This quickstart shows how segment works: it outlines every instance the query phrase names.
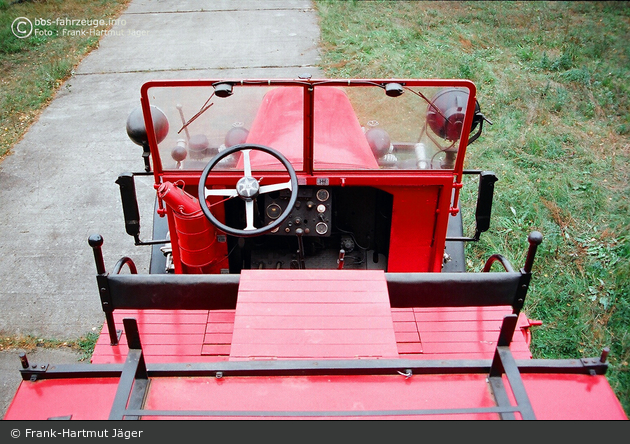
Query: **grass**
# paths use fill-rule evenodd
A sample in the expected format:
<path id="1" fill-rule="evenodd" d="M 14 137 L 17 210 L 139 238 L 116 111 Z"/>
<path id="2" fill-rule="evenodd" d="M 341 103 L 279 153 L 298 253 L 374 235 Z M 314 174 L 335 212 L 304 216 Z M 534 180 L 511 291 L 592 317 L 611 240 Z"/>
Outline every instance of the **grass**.
<path id="1" fill-rule="evenodd" d="M 104 19 L 108 25 L 110 19 L 117 17 L 130 0 L 13 0 L 0 0 L 0 159 L 2 159 L 21 138 L 66 79 L 71 76 L 75 67 L 89 52 L 98 47 L 99 35 L 72 36 L 64 35 L 64 29 L 69 31 L 85 29 L 89 30 L 90 26 L 56 24 L 56 19 L 93 20 Z M 12 24 L 20 17 L 28 18 L 37 30 L 38 36 L 33 33 L 27 38 L 19 38 L 13 33 Z M 35 20 L 51 20 L 50 24 L 36 25 Z M 95 29 L 102 30 L 110 27 L 106 25 Z"/>
<path id="2" fill-rule="evenodd" d="M 494 123 L 484 126 L 484 135 L 469 148 L 465 168 L 491 170 L 498 174 L 490 232 L 484 233 L 479 242 L 466 244 L 468 270 L 479 271 L 488 255 L 500 252 L 519 268 L 524 263 L 528 234 L 535 229 L 545 236 L 534 265 L 534 278 L 524 309 L 529 318 L 543 321 L 543 325 L 533 329 L 532 354 L 537 358 L 572 358 L 599 356 L 604 347 L 610 347 L 608 379 L 630 417 L 630 217 L 628 180 L 630 145 L 630 2 L 449 2 L 333 1 L 319 0 L 314 2 L 319 12 L 322 42 L 322 66 L 327 77 L 357 77 L 468 78 L 476 83 L 482 112 Z M 473 208 L 477 188 L 465 187 L 461 201 L 464 208 Z M 473 211 L 463 211 L 465 226 L 473 230 Z"/>
<path id="3" fill-rule="evenodd" d="M 92 355 L 94 348 L 99 336 L 99 331 L 92 331 L 76 340 L 63 341 L 59 340 L 39 338 L 30 335 L 24 336 L 0 336 L 0 352 L 5 351 L 17 350 L 30 351 L 40 348 L 53 349 L 58 349 L 66 347 L 81 353 L 80 361 L 89 361 Z"/>

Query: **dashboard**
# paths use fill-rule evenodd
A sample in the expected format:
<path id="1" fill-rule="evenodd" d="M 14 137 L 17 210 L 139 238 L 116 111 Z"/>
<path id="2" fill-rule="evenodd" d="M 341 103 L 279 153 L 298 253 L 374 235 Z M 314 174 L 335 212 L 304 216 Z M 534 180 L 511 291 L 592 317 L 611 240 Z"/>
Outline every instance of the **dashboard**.
<path id="1" fill-rule="evenodd" d="M 310 186 L 299 186 L 297 200 L 288 217 L 273 231 L 261 236 L 246 238 L 228 237 L 230 273 L 238 273 L 241 269 L 260 268 L 320 268 L 330 269 L 339 268 L 342 259 L 344 268 L 361 269 L 387 269 L 391 224 L 393 195 L 372 187 Z M 272 223 L 284 212 L 290 200 L 290 193 L 287 189 L 263 194 L 258 200 L 256 214 L 260 225 Z M 228 222 L 235 225 L 245 217 L 237 212 L 238 202 L 226 201 L 226 215 L 235 219 Z"/>
<path id="2" fill-rule="evenodd" d="M 327 237 L 331 235 L 332 227 L 332 194 L 330 189 L 326 187 L 303 187 L 298 188 L 298 196 L 293 209 L 288 218 L 278 227 L 271 232 L 272 235 L 295 235 L 300 234 L 304 236 Z M 265 226 L 273 222 L 283 213 L 289 201 L 290 195 L 290 190 L 283 190 L 279 192 L 266 194 L 264 201 L 264 220 Z"/>

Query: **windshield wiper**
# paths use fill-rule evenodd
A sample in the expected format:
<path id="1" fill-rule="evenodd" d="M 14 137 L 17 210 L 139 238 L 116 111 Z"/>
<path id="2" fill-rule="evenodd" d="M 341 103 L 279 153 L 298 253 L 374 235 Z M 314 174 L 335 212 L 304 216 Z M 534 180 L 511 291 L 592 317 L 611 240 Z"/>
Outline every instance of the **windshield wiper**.
<path id="1" fill-rule="evenodd" d="M 214 96 L 214 91 L 211 95 L 202 106 L 200 110 L 185 123 L 183 125 L 178 131 L 177 134 L 179 134 L 185 129 L 215 103 L 211 102 L 213 103 L 208 103 Z"/>

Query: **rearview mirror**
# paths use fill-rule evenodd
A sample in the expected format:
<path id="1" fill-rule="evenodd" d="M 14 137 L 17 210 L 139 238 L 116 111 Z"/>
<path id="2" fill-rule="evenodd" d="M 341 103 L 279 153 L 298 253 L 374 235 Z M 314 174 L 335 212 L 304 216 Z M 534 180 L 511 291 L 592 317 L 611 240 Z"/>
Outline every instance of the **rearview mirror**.
<path id="1" fill-rule="evenodd" d="M 475 220 L 476 222 L 475 233 L 473 237 L 447 237 L 445 241 L 478 241 L 481 233 L 486 231 L 490 228 L 490 223 L 494 189 L 494 184 L 498 179 L 494 172 L 488 171 L 468 170 L 464 170 L 464 174 L 479 174 L 478 196 L 475 213 Z"/>
<path id="2" fill-rule="evenodd" d="M 476 222 L 475 238 L 478 239 L 480 234 L 488 230 L 490 225 L 491 213 L 493 198 L 494 184 L 498 179 L 494 172 L 488 171 L 481 171 L 479 180 L 478 197 L 475 214 Z"/>

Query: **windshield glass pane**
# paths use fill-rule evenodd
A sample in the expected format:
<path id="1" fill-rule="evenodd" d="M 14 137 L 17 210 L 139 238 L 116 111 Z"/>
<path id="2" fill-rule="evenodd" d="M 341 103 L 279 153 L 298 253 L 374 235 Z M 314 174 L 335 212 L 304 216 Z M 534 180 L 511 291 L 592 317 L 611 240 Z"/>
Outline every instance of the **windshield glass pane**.
<path id="1" fill-rule="evenodd" d="M 234 85 L 231 96 L 218 98 L 213 87 L 154 87 L 149 90 L 150 104 L 159 108 L 167 117 L 169 124 L 168 134 L 158 144 L 163 170 L 202 170 L 210 160 L 220 152 L 234 145 L 245 143 L 264 145 L 278 150 L 290 160 L 296 170 L 302 169 L 303 144 L 303 87 L 267 87 Z M 269 156 L 264 156 L 256 163 L 257 152 L 252 152 L 252 168 L 262 170 L 277 170 L 281 168 L 276 161 L 269 161 Z M 236 153 L 218 164 L 214 169 L 234 169 L 238 161 Z"/>
<path id="2" fill-rule="evenodd" d="M 313 85 L 312 142 L 313 170 L 361 170 L 365 171 L 398 170 L 453 169 L 459 147 L 468 101 L 469 90 L 465 87 L 429 87 L 424 82 L 410 81 L 408 85 L 375 83 L 367 81 L 358 81 L 346 86 L 323 81 Z M 156 86 L 148 88 L 148 98 L 151 106 L 159 109 L 168 119 L 168 130 L 158 138 L 158 149 L 163 171 L 202 170 L 211 159 L 226 148 L 244 143 L 271 147 L 283 154 L 298 172 L 304 170 L 304 150 L 311 148 L 305 135 L 310 127 L 308 100 L 304 99 L 308 91 L 304 83 L 276 85 L 259 82 L 225 83 L 227 90 L 217 89 L 210 84 L 203 86 L 190 85 Z M 271 171 L 282 169 L 278 162 L 259 152 L 252 151 L 252 170 Z M 229 170 L 238 168 L 241 153 L 234 153 L 217 164 L 215 169 Z"/>
<path id="3" fill-rule="evenodd" d="M 403 93 L 397 97 L 387 96 L 382 85 L 338 88 L 324 86 L 316 88 L 315 97 L 314 150 L 314 169 L 401 169 L 406 170 L 429 169 L 452 169 L 457 155 L 469 92 L 463 88 L 432 88 L 410 87 L 402 89 Z"/>

